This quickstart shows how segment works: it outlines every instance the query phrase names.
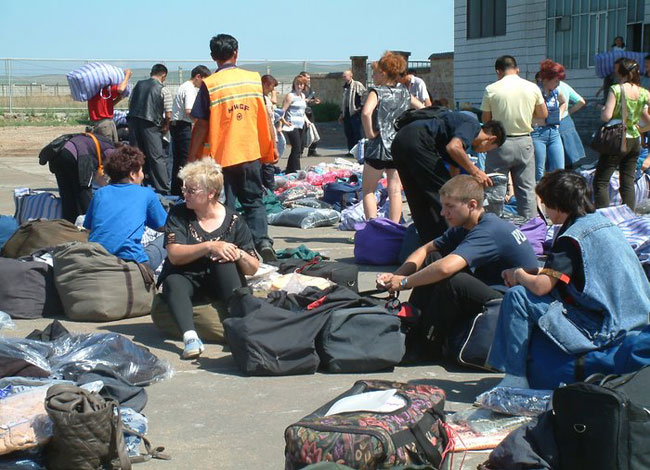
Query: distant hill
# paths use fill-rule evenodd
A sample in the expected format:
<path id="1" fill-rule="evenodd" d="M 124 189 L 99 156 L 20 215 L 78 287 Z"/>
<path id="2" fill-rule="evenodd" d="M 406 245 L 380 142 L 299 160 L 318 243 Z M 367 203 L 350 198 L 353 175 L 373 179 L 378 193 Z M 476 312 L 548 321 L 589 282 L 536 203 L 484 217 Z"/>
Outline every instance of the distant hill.
<path id="1" fill-rule="evenodd" d="M 13 66 L 12 83 L 19 84 L 67 85 L 66 73 L 82 66 L 84 62 L 78 62 L 18 61 Z M 279 82 L 289 82 L 304 69 L 313 74 L 341 72 L 350 67 L 350 63 L 343 61 L 339 63 L 320 63 L 299 61 L 293 62 L 285 61 L 281 62 L 240 62 L 241 67 L 256 71 L 262 75 L 270 72 Z M 169 72 L 167 80 L 169 84 L 180 84 L 179 66 L 182 70 L 182 81 L 188 80 L 191 69 L 198 64 L 173 62 L 166 62 Z M 133 75 L 133 82 L 149 77 L 150 66 L 140 62 L 132 64 L 126 62 L 114 63 L 123 68 L 131 68 Z M 9 78 L 6 74 L 0 74 L 0 83 L 7 84 Z M 214 62 L 203 61 L 203 64 L 211 68 L 215 68 Z"/>

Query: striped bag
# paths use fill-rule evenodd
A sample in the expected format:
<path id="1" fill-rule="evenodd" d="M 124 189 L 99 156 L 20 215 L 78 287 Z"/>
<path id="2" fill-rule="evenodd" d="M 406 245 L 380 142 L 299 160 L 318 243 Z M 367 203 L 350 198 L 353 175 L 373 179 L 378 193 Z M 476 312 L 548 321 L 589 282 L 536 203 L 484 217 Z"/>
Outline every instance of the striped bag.
<path id="1" fill-rule="evenodd" d="M 124 73 L 122 69 L 111 64 L 99 62 L 92 62 L 68 73 L 66 77 L 70 88 L 71 95 L 75 101 L 87 101 L 101 91 L 102 88 L 111 85 L 119 85 L 124 79 Z M 129 92 L 128 88 L 121 96 L 128 96 Z"/>
<path id="2" fill-rule="evenodd" d="M 14 191 L 14 198 L 16 211 L 14 217 L 19 225 L 35 219 L 60 219 L 63 217 L 61 199 L 52 193 L 45 191 L 32 190 L 28 188 L 16 188 Z"/>
<path id="3" fill-rule="evenodd" d="M 643 173 L 635 182 L 635 203 L 637 206 L 650 198 L 650 175 Z M 619 177 L 619 172 L 615 171 L 609 181 L 609 192 L 610 206 L 616 206 L 622 204 L 622 202 L 619 190 L 620 186 Z M 593 181 L 595 170 L 590 170 L 586 171 L 581 171 L 580 174 L 586 179 L 588 184 L 593 188 Z"/>

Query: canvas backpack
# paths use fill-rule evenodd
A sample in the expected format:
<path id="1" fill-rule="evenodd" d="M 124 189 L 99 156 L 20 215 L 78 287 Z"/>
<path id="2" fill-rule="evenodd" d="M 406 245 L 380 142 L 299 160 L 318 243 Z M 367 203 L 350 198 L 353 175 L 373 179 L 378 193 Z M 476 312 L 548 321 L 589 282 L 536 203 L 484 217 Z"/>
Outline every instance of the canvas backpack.
<path id="1" fill-rule="evenodd" d="M 650 386 L 650 367 L 645 367 L 636 372 L 617 376 L 605 376 L 597 374 L 580 383 L 575 383 L 555 390 L 553 396 L 554 432 L 559 449 L 561 468 L 581 470 L 642 470 L 650 468 L 650 397 L 648 393 Z"/>

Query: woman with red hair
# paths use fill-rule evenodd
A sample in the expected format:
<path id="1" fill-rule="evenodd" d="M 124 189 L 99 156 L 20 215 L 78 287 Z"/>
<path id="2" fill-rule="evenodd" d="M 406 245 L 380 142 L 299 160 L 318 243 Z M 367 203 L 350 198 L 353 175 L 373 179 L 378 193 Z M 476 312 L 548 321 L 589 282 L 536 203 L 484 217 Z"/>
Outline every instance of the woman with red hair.
<path id="1" fill-rule="evenodd" d="M 540 65 L 540 70 L 536 77 L 548 110 L 548 117 L 544 119 L 533 118 L 533 127 L 532 138 L 535 152 L 536 174 L 536 181 L 540 180 L 547 170 L 550 171 L 564 168 L 565 156 L 559 129 L 560 120 L 567 106 L 567 100 L 558 90 L 559 81 L 565 79 L 565 71 L 562 65 L 546 58 Z"/>

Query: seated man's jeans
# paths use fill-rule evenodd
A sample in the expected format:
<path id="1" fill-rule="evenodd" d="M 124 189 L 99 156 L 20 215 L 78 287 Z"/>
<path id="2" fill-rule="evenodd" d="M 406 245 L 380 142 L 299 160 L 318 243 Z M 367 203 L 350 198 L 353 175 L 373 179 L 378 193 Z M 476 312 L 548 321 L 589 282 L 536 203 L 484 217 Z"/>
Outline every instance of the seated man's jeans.
<path id="1" fill-rule="evenodd" d="M 516 286 L 508 290 L 503 299 L 497 326 L 488 361 L 493 368 L 511 375 L 522 377 L 527 377 L 527 362 L 529 346 L 531 337 L 538 320 L 547 312 L 549 304 L 555 300 L 549 296 L 537 296 L 532 293 L 522 286 Z"/>

